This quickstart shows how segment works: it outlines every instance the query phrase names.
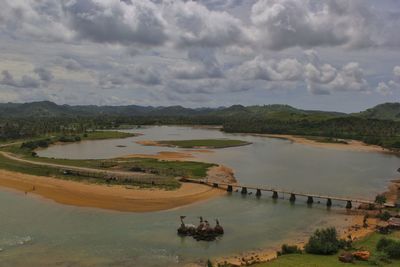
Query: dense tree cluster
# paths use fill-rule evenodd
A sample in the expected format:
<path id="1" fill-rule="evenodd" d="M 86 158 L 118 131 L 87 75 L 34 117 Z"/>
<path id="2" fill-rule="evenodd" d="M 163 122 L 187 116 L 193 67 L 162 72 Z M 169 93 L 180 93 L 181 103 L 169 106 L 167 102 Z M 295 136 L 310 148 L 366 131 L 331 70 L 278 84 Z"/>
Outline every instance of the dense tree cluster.
<path id="1" fill-rule="evenodd" d="M 281 106 L 250 108 L 232 106 L 234 107 L 202 114 L 163 115 L 111 115 L 107 114 L 101 115 L 85 116 L 31 117 L 5 118 L 0 116 L 0 140 L 27 138 L 42 136 L 59 135 L 74 135 L 81 134 L 91 129 L 114 129 L 126 125 L 223 125 L 223 131 L 230 132 L 278 134 L 287 134 L 361 140 L 369 144 L 373 144 L 396 150 L 400 150 L 400 121 L 383 120 L 323 112 L 316 112 L 294 111 L 285 106 L 286 112 Z M 267 111 L 273 108 L 271 112 Z"/>

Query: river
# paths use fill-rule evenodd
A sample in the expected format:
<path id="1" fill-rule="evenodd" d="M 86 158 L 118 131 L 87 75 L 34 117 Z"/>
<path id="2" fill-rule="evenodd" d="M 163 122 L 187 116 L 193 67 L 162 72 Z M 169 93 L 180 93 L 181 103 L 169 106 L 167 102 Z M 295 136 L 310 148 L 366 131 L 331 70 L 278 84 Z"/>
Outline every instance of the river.
<path id="1" fill-rule="evenodd" d="M 268 193 L 258 199 L 254 196 L 242 196 L 238 192 L 173 210 L 147 213 L 127 213 L 62 205 L 40 198 L 0 189 L 0 266 L 179 266 L 189 262 L 230 255 L 251 250 L 273 248 L 288 240 L 297 241 L 309 235 L 315 228 L 343 224 L 346 217 L 342 203 L 334 203 L 332 210 L 327 210 L 324 203 L 314 205 L 310 209 L 305 203 L 305 199 L 299 198 L 294 206 L 290 204 L 287 195 L 275 202 Z M 319 148 L 298 144 L 285 140 L 254 136 L 229 134 L 213 129 L 170 126 L 154 126 L 126 131 L 142 133 L 144 135 L 124 139 L 89 141 L 64 145 L 55 145 L 39 152 L 40 156 L 63 158 L 84 159 L 109 158 L 132 154 L 152 154 L 162 151 L 186 151 L 182 149 L 143 146 L 134 142 L 141 140 L 172 140 L 218 138 L 232 138 L 253 142 L 247 146 L 214 150 L 210 153 L 194 153 L 198 160 L 219 163 L 232 168 L 238 181 L 247 184 L 260 184 L 313 193 L 327 193 L 339 196 L 351 196 L 371 199 L 378 193 L 384 191 L 389 181 L 397 177 L 398 157 L 381 153 L 358 152 Z M 218 218 L 225 229 L 225 236 L 214 242 L 197 242 L 189 238 L 181 238 L 176 235 L 180 215 L 187 215 L 187 222 L 197 223 L 200 214 L 213 222 L 213 218 Z"/>

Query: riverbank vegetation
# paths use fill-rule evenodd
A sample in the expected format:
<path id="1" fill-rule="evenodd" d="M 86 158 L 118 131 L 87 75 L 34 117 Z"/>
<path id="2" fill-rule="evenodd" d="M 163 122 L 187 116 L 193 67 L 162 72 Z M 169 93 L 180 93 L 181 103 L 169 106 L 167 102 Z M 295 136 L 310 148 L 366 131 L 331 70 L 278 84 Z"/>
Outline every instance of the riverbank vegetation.
<path id="1" fill-rule="evenodd" d="M 159 141 L 155 141 L 155 143 L 161 146 L 169 146 L 183 148 L 198 148 L 215 149 L 233 147 L 242 146 L 250 144 L 249 142 L 244 141 L 240 140 L 224 139 L 198 139 L 196 140 L 175 140 Z"/>
<path id="2" fill-rule="evenodd" d="M 369 251 L 371 255 L 368 260 L 356 260 L 350 265 L 355 266 L 400 266 L 400 259 L 398 256 L 400 252 L 399 243 L 400 245 L 400 233 L 398 230 L 387 235 L 383 235 L 378 233 L 373 233 L 362 239 L 352 243 L 352 248 L 348 250 L 349 252 L 360 251 Z M 295 266 L 304 267 L 312 266 L 317 267 L 335 267 L 344 265 L 338 259 L 339 255 L 347 251 L 340 249 L 336 252 L 329 255 L 323 255 L 304 253 L 289 253 L 283 254 L 276 259 L 270 262 L 254 265 L 254 267 L 291 267 Z M 327 245 L 319 244 L 323 247 Z"/>
<path id="3" fill-rule="evenodd" d="M 8 152 L 18 156 L 18 158 L 42 164 L 40 166 L 27 162 L 10 159 L 1 154 L 1 161 L 0 168 L 12 171 L 41 176 L 48 176 L 57 178 L 98 183 L 133 185 L 143 187 L 155 187 L 167 189 L 175 189 L 180 187 L 180 183 L 177 178 L 184 177 L 195 179 L 206 177 L 209 168 L 216 166 L 215 164 L 187 161 L 167 161 L 149 158 L 120 158 L 101 160 L 85 160 L 61 159 L 38 157 L 34 149 L 49 147 L 48 146 L 57 142 L 62 142 L 60 137 L 51 137 L 53 138 L 39 139 L 16 144 L 0 148 L 3 151 Z M 60 167 L 51 166 L 51 164 L 84 168 L 103 169 L 103 170 L 132 172 L 132 176 L 139 173 L 140 179 L 122 180 L 106 179 L 106 177 L 91 177 L 62 172 Z M 132 136 L 132 134 L 119 134 L 119 132 L 105 131 L 93 135 L 89 134 L 82 137 L 88 140 L 92 140 Z M 79 141 L 79 139 L 69 136 L 70 141 L 67 142 Z"/>
<path id="4" fill-rule="evenodd" d="M 19 154 L 22 158 L 38 162 L 77 167 L 100 169 L 112 171 L 133 171 L 132 176 L 136 175 L 133 173 L 140 173 L 139 180 L 119 180 L 107 179 L 104 177 L 95 177 L 85 176 L 64 172 L 60 168 L 42 165 L 37 165 L 11 159 L 0 154 L 0 169 L 3 169 L 27 174 L 79 181 L 102 184 L 116 184 L 129 185 L 143 187 L 153 187 L 171 190 L 179 188 L 180 184 L 178 177 L 185 177 L 197 179 L 206 177 L 208 169 L 216 165 L 207 163 L 186 161 L 163 161 L 155 159 L 141 158 L 98 160 L 79 160 L 59 159 L 31 157 Z"/>
<path id="5" fill-rule="evenodd" d="M 340 142 L 344 139 L 353 139 L 362 141 L 368 144 L 378 145 L 388 149 L 396 151 L 400 151 L 400 103 L 388 103 L 377 106 L 364 112 L 349 114 L 336 112 L 301 110 L 287 105 L 244 106 L 236 105 L 230 107 L 213 109 L 191 109 L 180 107 L 163 107 L 157 108 L 133 106 L 116 107 L 74 106 L 61 106 L 48 102 L 36 102 L 38 103 L 0 105 L 0 141 L 56 135 L 63 136 L 83 135 L 84 133 L 94 129 L 117 129 L 139 125 L 221 125 L 224 132 L 243 133 L 285 134 L 306 136 L 312 138 L 319 138 L 323 142 Z"/>

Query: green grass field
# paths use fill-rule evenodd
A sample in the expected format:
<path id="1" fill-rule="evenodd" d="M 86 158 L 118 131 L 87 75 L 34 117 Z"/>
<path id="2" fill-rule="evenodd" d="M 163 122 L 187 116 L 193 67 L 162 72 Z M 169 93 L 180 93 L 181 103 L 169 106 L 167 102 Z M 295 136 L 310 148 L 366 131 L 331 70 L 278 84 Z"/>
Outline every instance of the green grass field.
<path id="1" fill-rule="evenodd" d="M 197 140 L 176 140 L 158 141 L 159 144 L 169 146 L 173 146 L 181 148 L 198 148 L 198 147 L 214 149 L 215 148 L 223 148 L 241 146 L 251 144 L 248 142 L 240 140 L 222 139 L 199 139 Z"/>
<path id="2" fill-rule="evenodd" d="M 379 262 L 375 265 L 374 257 L 377 253 L 376 249 L 376 245 L 379 239 L 383 237 L 387 237 L 400 240 L 400 232 L 395 232 L 389 235 L 383 235 L 376 233 L 374 233 L 367 237 L 361 240 L 354 243 L 353 245 L 354 249 L 367 250 L 371 252 L 371 257 L 369 261 L 356 261 L 352 264 L 347 263 L 343 263 L 338 260 L 338 256 L 339 254 L 327 256 L 320 255 L 302 254 L 295 254 L 285 255 L 281 256 L 277 259 L 267 263 L 259 264 L 253 266 L 258 267 L 330 267 L 353 266 L 389 266 L 387 267 L 396 266 L 400 266 L 400 260 L 391 260 L 391 263 L 387 263 Z"/>

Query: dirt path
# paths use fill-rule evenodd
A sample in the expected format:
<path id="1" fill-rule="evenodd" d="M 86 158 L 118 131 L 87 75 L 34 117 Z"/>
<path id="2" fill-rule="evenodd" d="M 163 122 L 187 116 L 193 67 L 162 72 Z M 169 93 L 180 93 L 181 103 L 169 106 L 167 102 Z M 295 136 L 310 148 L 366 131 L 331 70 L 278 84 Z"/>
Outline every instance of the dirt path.
<path id="1" fill-rule="evenodd" d="M 102 174 L 108 176 L 115 176 L 132 177 L 133 175 L 138 176 L 146 176 L 146 173 L 136 172 L 115 171 L 111 171 L 100 169 L 81 167 L 79 167 L 67 165 L 58 164 L 43 162 L 29 160 L 18 157 L 10 153 L 2 151 L 0 151 L 0 154 L 5 157 L 9 159 L 17 161 L 34 165 L 50 167 L 54 168 L 72 170 L 82 172 L 88 172 L 98 174 Z"/>

